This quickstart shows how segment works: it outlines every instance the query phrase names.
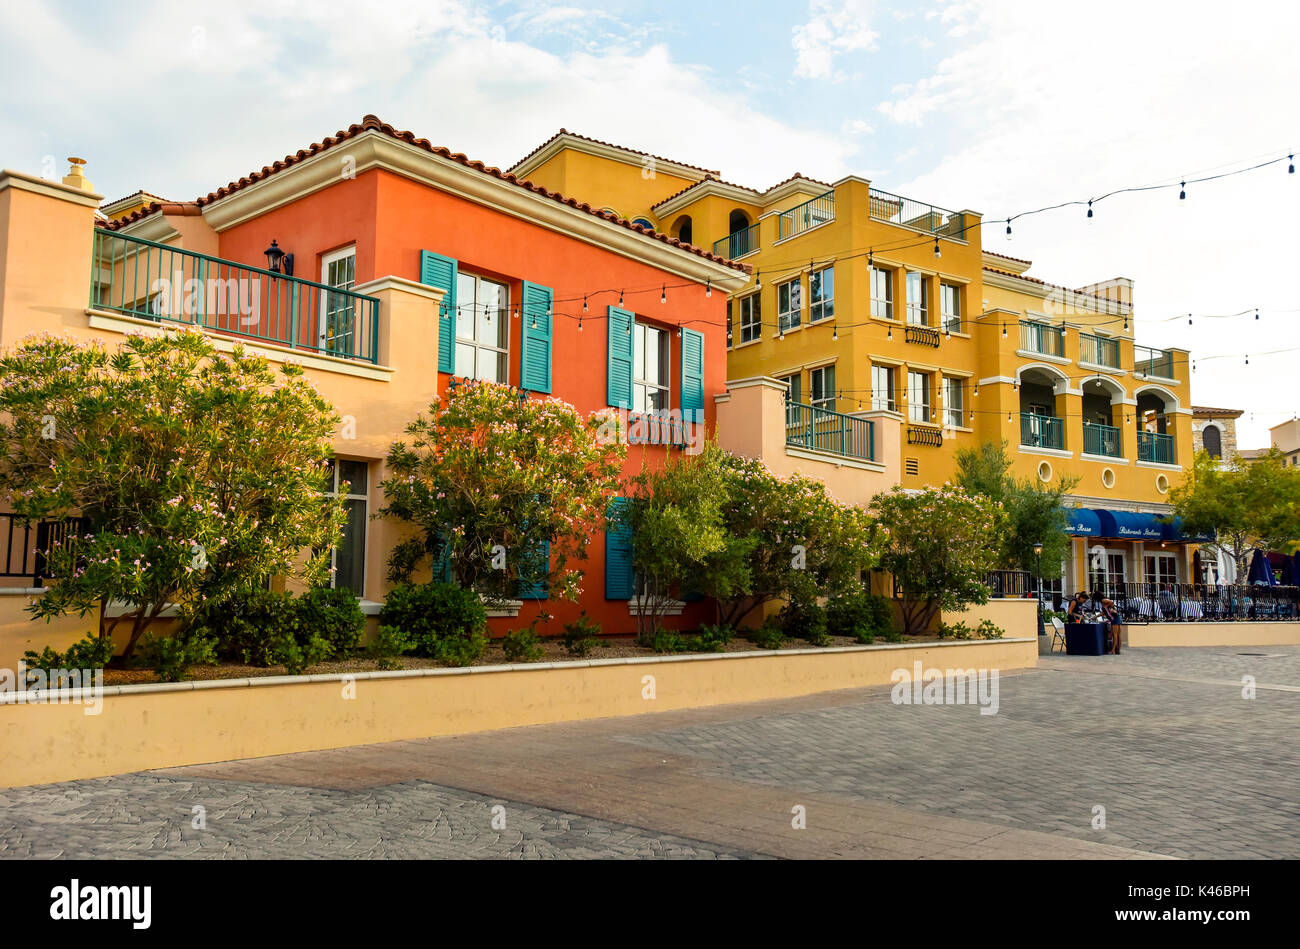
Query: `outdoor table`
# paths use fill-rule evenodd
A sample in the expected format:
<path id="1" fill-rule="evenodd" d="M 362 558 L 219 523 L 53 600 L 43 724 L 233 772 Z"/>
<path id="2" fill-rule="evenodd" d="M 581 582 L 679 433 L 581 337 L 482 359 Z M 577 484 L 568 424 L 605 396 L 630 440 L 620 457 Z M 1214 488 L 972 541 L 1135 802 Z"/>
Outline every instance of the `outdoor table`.
<path id="1" fill-rule="evenodd" d="M 1138 614 L 1143 618 L 1148 618 L 1163 619 L 1163 612 L 1159 603 L 1152 598 L 1140 598 L 1137 602 Z"/>
<path id="2" fill-rule="evenodd" d="M 1066 643 L 1066 654 L 1071 655 L 1101 655 L 1105 653 L 1105 623 L 1066 623 L 1064 632 Z"/>
<path id="3" fill-rule="evenodd" d="M 1190 599 L 1183 599 L 1181 605 L 1181 614 L 1183 618 L 1193 618 L 1198 619 L 1203 617 L 1203 607 L 1199 601 Z"/>

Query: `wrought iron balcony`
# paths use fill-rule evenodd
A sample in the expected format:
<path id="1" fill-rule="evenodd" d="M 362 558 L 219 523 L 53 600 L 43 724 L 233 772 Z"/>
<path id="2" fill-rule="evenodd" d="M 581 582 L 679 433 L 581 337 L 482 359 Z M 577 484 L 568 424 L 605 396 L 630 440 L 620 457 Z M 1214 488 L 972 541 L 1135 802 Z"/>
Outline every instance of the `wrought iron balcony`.
<path id="1" fill-rule="evenodd" d="M 832 190 L 784 212 L 778 216 L 778 241 L 792 237 L 835 218 L 835 192 Z"/>
<path id="2" fill-rule="evenodd" d="M 869 192 L 869 211 L 872 219 L 904 227 L 940 237 L 964 239 L 965 219 L 963 214 L 872 188 Z"/>
<path id="3" fill-rule="evenodd" d="M 1022 321 L 1020 325 L 1020 350 L 1056 357 L 1064 357 L 1064 332 L 1061 328 L 1038 322 Z"/>
<path id="4" fill-rule="evenodd" d="M 759 238 L 759 225 L 756 223 L 733 233 L 713 243 L 713 254 L 731 259 L 736 259 L 758 250 L 760 245 Z"/>
<path id="5" fill-rule="evenodd" d="M 875 426 L 873 421 L 814 406 L 793 402 L 786 402 L 786 445 L 831 453 L 846 457 L 872 461 L 876 461 Z"/>
<path id="6" fill-rule="evenodd" d="M 1023 412 L 1020 414 L 1021 424 L 1021 446 L 1064 450 L 1064 420 L 1059 417 Z"/>
<path id="7" fill-rule="evenodd" d="M 1138 461 L 1173 465 L 1177 463 L 1173 436 L 1168 434 L 1138 432 Z"/>
<path id="8" fill-rule="evenodd" d="M 1119 342 L 1115 339 L 1080 333 L 1080 361 L 1114 369 L 1120 368 Z"/>
<path id="9" fill-rule="evenodd" d="M 1122 457 L 1122 449 L 1121 430 L 1117 427 L 1098 423 L 1084 422 L 1083 429 L 1083 451 L 1088 454 L 1117 458 Z"/>
<path id="10" fill-rule="evenodd" d="M 940 334 L 938 330 L 930 327 L 911 325 L 906 325 L 905 330 L 905 341 L 935 348 L 940 348 Z"/>

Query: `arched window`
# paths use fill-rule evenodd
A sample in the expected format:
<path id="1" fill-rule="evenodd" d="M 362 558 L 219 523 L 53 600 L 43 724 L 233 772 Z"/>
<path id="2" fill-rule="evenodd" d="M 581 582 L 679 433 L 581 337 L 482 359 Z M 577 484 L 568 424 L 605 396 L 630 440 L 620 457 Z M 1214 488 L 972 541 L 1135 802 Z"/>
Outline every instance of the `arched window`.
<path id="1" fill-rule="evenodd" d="M 649 230 L 654 230 L 654 225 L 648 220 L 642 217 L 638 217 L 633 220 L 633 223 L 643 227 Z"/>
<path id="2" fill-rule="evenodd" d="M 672 236 L 685 243 L 693 243 L 692 238 L 692 218 L 688 215 L 682 215 L 676 220 L 672 226 L 671 232 Z"/>
<path id="3" fill-rule="evenodd" d="M 1206 425 L 1202 434 L 1202 440 L 1204 449 L 1214 458 L 1222 458 L 1222 447 L 1221 434 L 1219 428 L 1214 425 Z"/>

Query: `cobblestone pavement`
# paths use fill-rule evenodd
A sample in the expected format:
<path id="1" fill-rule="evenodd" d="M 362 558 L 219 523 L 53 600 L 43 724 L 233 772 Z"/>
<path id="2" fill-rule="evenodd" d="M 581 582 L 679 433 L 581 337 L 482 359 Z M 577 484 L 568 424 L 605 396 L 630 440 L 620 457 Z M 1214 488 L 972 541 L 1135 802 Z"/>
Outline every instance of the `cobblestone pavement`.
<path id="1" fill-rule="evenodd" d="M 884 689 L 831 693 L 791 700 L 690 710 L 212 764 L 0 792 L 0 856 L 537 857 L 1185 857 L 1300 857 L 1300 755 L 1293 737 L 1300 714 L 1300 647 L 1127 649 L 1121 657 L 1042 657 L 1040 669 L 1001 677 L 998 714 L 981 716 L 976 706 L 898 706 Z M 507 831 L 491 830 L 493 804 L 504 805 Z M 206 807 L 206 831 L 190 827 L 195 804 Z M 1243 699 L 1241 676 L 1255 676 L 1257 695 Z M 797 808 L 806 813 L 806 829 L 791 827 Z M 1093 826 L 1101 806 L 1106 827 Z"/>

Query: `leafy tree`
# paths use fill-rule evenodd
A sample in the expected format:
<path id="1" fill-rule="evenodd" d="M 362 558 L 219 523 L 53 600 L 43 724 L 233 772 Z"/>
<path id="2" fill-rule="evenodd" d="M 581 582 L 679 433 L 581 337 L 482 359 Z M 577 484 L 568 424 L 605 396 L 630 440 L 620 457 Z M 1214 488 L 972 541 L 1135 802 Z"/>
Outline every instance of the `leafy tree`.
<path id="1" fill-rule="evenodd" d="M 420 567 L 446 568 L 447 576 L 463 588 L 497 599 L 512 597 L 521 584 L 546 583 L 549 596 L 576 599 L 582 574 L 568 562 L 584 558 L 591 535 L 604 526 L 606 498 L 616 491 L 625 447 L 598 437 L 600 418 L 583 418 L 573 406 L 554 398 L 530 398 L 523 391 L 491 382 L 463 381 L 406 427 L 410 440 L 393 443 L 387 459 L 392 475 L 382 483 L 387 505 L 378 513 L 411 523 L 417 532 L 394 547 L 389 562 L 389 579 L 406 582 Z"/>
<path id="2" fill-rule="evenodd" d="M 1233 557 L 1239 584 L 1244 584 L 1248 573 L 1248 555 L 1257 547 L 1274 550 L 1285 549 L 1300 539 L 1300 469 L 1285 466 L 1281 452 L 1274 445 L 1267 454 L 1250 463 L 1238 458 L 1223 462 L 1202 451 L 1196 454 L 1191 473 L 1169 493 L 1176 515 L 1182 519 L 1185 532 L 1213 534 L 1217 539 L 1206 547 Z"/>
<path id="3" fill-rule="evenodd" d="M 770 472 L 760 461 L 726 455 L 723 466 L 723 525 L 731 544 L 725 553 L 708 559 L 697 588 L 718 600 L 718 623 L 735 627 L 748 614 L 770 601 L 840 595 L 858 588 L 861 574 L 875 564 L 876 555 L 867 511 L 834 500 L 821 482 L 798 475 L 783 479 Z"/>
<path id="4" fill-rule="evenodd" d="M 991 593 L 984 579 L 996 561 L 1000 505 L 988 498 L 949 484 L 909 494 L 900 487 L 874 497 L 871 508 L 877 519 L 875 527 L 883 547 L 879 565 L 892 574 L 901 594 L 904 632 L 914 636 L 925 632 L 941 610 L 959 610 L 971 604 L 986 603 Z"/>
<path id="5" fill-rule="evenodd" d="M 999 504 L 1002 512 L 998 526 L 997 565 L 1003 568 L 1036 572 L 1039 561 L 1033 550 L 1035 544 L 1042 543 L 1042 562 L 1051 565 L 1060 564 L 1068 553 L 1070 540 L 1066 533 L 1067 513 L 1062 500 L 1080 479 L 1076 476 L 1061 475 L 1050 486 L 1036 479 L 1018 479 L 1012 474 L 1006 441 L 982 443 L 978 448 L 960 450 L 957 454 L 957 484 L 970 493 L 982 495 Z"/>
<path id="6" fill-rule="evenodd" d="M 218 353 L 208 336 L 188 331 L 156 337 L 130 336 L 111 353 L 102 345 L 49 336 L 31 338 L 0 358 L 0 441 L 0 501 L 27 519 L 81 515 L 86 530 L 49 551 L 49 592 L 28 607 L 37 618 L 99 610 L 99 636 L 107 639 L 122 620 L 131 622 L 126 657 L 167 604 L 175 603 L 189 620 L 204 601 L 217 602 L 274 574 L 320 583 L 327 577 L 329 547 L 336 543 L 345 517 L 343 501 L 323 495 L 337 415 L 295 366 L 285 365 L 277 378 L 265 358 L 236 346 L 231 354 Z M 129 604 L 125 615 L 109 619 L 106 608 L 113 599 Z"/>
<path id="7" fill-rule="evenodd" d="M 638 635 L 647 642 L 654 634 L 671 601 L 672 593 L 706 592 L 682 589 L 690 579 L 698 582 L 712 561 L 711 582 L 727 590 L 745 584 L 742 562 L 746 540 L 727 535 L 722 512 L 726 489 L 724 470 L 725 453 L 712 441 L 699 454 L 675 456 L 660 468 L 643 470 L 631 483 L 628 495 L 630 502 L 615 513 L 615 522 L 609 526 L 626 528 L 632 539 L 632 559 L 634 568 L 645 584 L 645 597 L 638 619 Z"/>

